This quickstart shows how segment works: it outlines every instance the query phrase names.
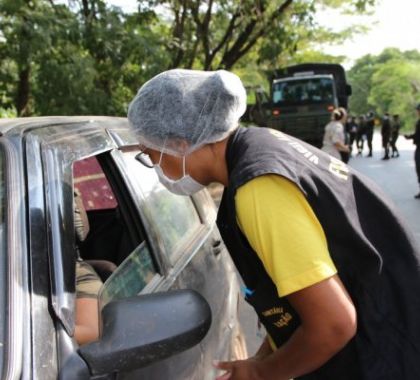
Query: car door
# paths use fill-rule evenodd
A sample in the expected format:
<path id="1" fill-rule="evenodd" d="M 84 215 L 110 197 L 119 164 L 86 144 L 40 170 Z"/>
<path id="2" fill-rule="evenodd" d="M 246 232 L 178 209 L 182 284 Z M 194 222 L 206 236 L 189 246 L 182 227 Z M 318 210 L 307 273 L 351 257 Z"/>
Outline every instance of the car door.
<path id="1" fill-rule="evenodd" d="M 5 135 L 0 132 L 0 289 L 0 372 L 3 379 L 27 378 L 30 368 L 30 319 L 28 267 L 26 224 L 26 216 L 25 189 L 19 143 L 13 142 Z"/>
<path id="2" fill-rule="evenodd" d="M 214 205 L 206 191 L 193 197 L 174 196 L 161 186 L 153 170 L 141 166 L 134 158 L 137 153 L 136 142 L 122 122 L 112 131 L 105 122 L 50 127 L 44 131 L 40 130 L 32 132 L 40 142 L 42 175 L 37 181 L 46 183 L 44 190 L 46 217 L 49 228 L 47 240 L 48 245 L 51 283 L 51 303 L 56 320 L 57 342 L 57 357 L 61 374 L 74 370 L 75 357 L 78 361 L 77 345 L 72 337 L 74 327 L 74 282 L 75 240 L 73 210 L 73 194 L 78 180 L 74 170 L 78 162 L 95 158 L 101 170 L 98 174 L 105 177 L 116 201 L 115 205 L 101 210 L 91 210 L 92 222 L 99 229 L 110 225 L 113 234 L 118 234 L 123 244 L 115 250 L 119 255 L 104 258 L 120 268 L 140 246 L 148 248 L 141 250 L 142 259 L 139 263 L 147 269 L 136 274 L 139 282 L 131 287 L 137 293 L 150 293 L 190 287 L 202 294 L 209 303 L 213 314 L 213 322 L 209 333 L 199 345 L 176 356 L 131 373 L 118 374 L 119 378 L 172 379 L 213 379 L 215 374 L 210 362 L 214 359 L 229 359 L 231 355 L 231 345 L 238 333 L 237 317 L 238 291 L 237 281 L 233 266 L 222 244 L 214 223 L 215 215 Z M 85 259 L 91 258 L 85 253 L 95 251 L 100 254 L 106 247 L 104 240 L 110 232 L 100 235 L 101 245 L 92 244 L 84 251 Z M 101 300 L 101 304 L 109 302 L 112 298 Z M 102 189 L 103 184 L 99 183 L 98 190 Z M 97 255 L 94 259 L 105 259 Z"/>
<path id="3" fill-rule="evenodd" d="M 122 378 L 132 379 L 137 378 L 158 379 L 162 378 L 185 379 L 215 379 L 216 372 L 211 364 L 214 359 L 226 360 L 234 357 L 233 345 L 242 343 L 238 337 L 240 333 L 237 317 L 239 291 L 236 273 L 215 225 L 215 205 L 206 190 L 192 197 L 174 195 L 161 185 L 154 170 L 141 165 L 135 158 L 140 150 L 121 147 L 119 151 L 115 151 L 112 155 L 132 196 L 134 202 L 133 206 L 137 208 L 157 244 L 157 254 L 165 264 L 164 271 L 164 280 L 151 291 L 162 291 L 170 289 L 191 288 L 203 295 L 211 306 L 213 318 L 212 327 L 203 341 L 197 346 L 176 356 L 150 366 L 132 374 L 122 375 Z M 246 345 L 242 344 L 242 354 L 246 355 Z"/>
<path id="4" fill-rule="evenodd" d="M 146 258 L 133 252 L 119 267 L 114 275 L 116 286 L 108 280 L 105 285 L 107 290 L 112 287 L 111 292 L 101 292 L 101 306 L 113 299 L 112 294 L 129 296 L 133 294 L 127 288 L 128 281 L 135 292 L 148 293 L 187 288 L 197 290 L 209 303 L 212 311 L 213 321 L 209 333 L 199 345 L 185 352 L 132 373 L 119 374 L 119 378 L 128 379 L 140 378 L 151 379 L 171 378 L 176 379 L 214 379 L 216 373 L 211 363 L 216 358 L 226 360 L 235 357 L 239 359 L 246 356 L 246 346 L 241 338 L 237 312 L 239 291 L 236 273 L 215 225 L 215 205 L 206 190 L 192 197 L 174 195 L 161 185 L 154 170 L 141 165 L 134 157 L 140 152 L 131 135 L 121 131 L 113 133 L 113 138 L 119 142 L 119 149 L 101 157 L 102 167 L 114 190 L 116 199 L 124 199 L 126 213 L 130 212 L 133 224 L 138 224 L 144 231 L 146 241 L 148 241 Z M 135 271 L 138 279 L 136 284 L 129 266 L 134 267 L 135 261 L 143 263 L 144 269 Z M 150 269 L 151 262 L 155 263 L 156 273 Z M 241 346 L 239 350 L 234 351 L 235 346 Z M 237 357 L 237 352 L 242 353 L 241 357 Z"/>

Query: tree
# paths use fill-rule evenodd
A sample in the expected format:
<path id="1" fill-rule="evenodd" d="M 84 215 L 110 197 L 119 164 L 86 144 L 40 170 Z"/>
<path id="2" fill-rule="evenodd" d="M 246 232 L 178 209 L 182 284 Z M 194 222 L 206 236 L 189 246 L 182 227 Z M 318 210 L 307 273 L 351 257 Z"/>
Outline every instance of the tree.
<path id="1" fill-rule="evenodd" d="M 125 115 L 129 102 L 141 84 L 154 75 L 168 68 L 179 67 L 213 70 L 220 68 L 235 70 L 245 78 L 248 83 L 265 84 L 264 73 L 280 65 L 309 60 L 331 60 L 340 59 L 317 53 L 313 43 L 347 38 L 348 33 L 333 33 L 316 25 L 312 19 L 320 5 L 336 8 L 345 6 L 346 11 L 360 11 L 375 0 L 260 0 L 256 2 L 249 0 L 138 0 L 138 12 L 126 14 L 119 8 L 108 5 L 105 0 L 0 0 L 0 109 L 15 109 L 18 115 L 59 114 L 63 115 L 82 114 Z"/>
<path id="2" fill-rule="evenodd" d="M 231 69 L 242 59 L 256 50 L 267 60 L 272 61 L 284 52 L 296 51 L 299 39 L 306 34 L 308 30 L 314 30 L 313 16 L 317 9 L 314 4 L 337 8 L 347 3 L 346 10 L 361 11 L 374 4 L 375 0 L 359 0 L 355 1 L 333 0 L 314 1 L 302 0 L 261 0 L 256 2 L 249 0 L 195 0 L 191 1 L 183 0 L 157 0 L 153 1 L 139 1 L 142 7 L 164 7 L 171 16 L 168 20 L 171 24 L 171 33 L 168 43 L 172 59 L 169 67 L 200 68 L 207 70 L 213 70 L 218 68 Z"/>
<path id="3" fill-rule="evenodd" d="M 133 15 L 124 14 L 121 9 L 107 6 L 105 1 L 99 0 L 81 0 L 72 9 L 78 16 L 81 35 L 79 47 L 87 53 L 94 76 L 91 90 L 91 96 L 87 97 L 90 113 L 109 115 L 122 115 L 126 113 L 128 100 L 133 96 L 139 83 L 146 80 L 149 76 L 158 73 L 167 63 L 167 55 L 164 45 L 159 39 L 159 34 L 153 31 L 153 23 L 159 28 L 159 22 L 152 11 L 140 11 Z"/>
<path id="4" fill-rule="evenodd" d="M 405 122 L 406 127 L 414 125 L 415 119 L 414 106 L 417 102 L 419 97 L 418 91 L 420 82 L 420 60 L 416 62 L 397 60 L 391 60 L 378 67 L 372 78 L 372 87 L 369 98 L 369 102 L 375 106 L 378 112 L 382 114 L 386 112 L 393 114 L 399 114 Z"/>
<path id="5" fill-rule="evenodd" d="M 348 75 L 348 80 L 352 87 L 353 93 L 349 102 L 349 108 L 352 113 L 361 114 L 366 114 L 369 110 L 375 109 L 373 105 L 369 103 L 368 99 L 370 94 L 372 77 L 375 71 L 376 59 L 370 55 L 366 55 L 358 60 L 349 72 Z"/>
<path id="6" fill-rule="evenodd" d="M 352 113 L 363 114 L 370 110 L 375 110 L 379 115 L 387 112 L 400 115 L 407 126 L 411 126 L 414 122 L 415 116 L 413 110 L 415 104 L 419 101 L 420 83 L 420 53 L 415 51 L 402 52 L 394 48 L 390 48 L 384 50 L 380 55 L 376 56 L 368 55 L 359 59 L 349 72 L 349 80 L 353 87 L 353 94 L 350 100 L 350 108 Z"/>
<path id="7" fill-rule="evenodd" d="M 14 97 L 14 103 L 18 115 L 23 115 L 30 114 L 30 97 L 31 77 L 33 69 L 33 62 L 37 54 L 48 48 L 49 27 L 53 21 L 51 14 L 51 6 L 48 2 L 40 0 L 2 0 L 0 3 L 0 28 L 4 40 L 0 46 L 0 52 L 2 60 L 6 59 L 14 63 L 16 72 L 8 78 L 16 78 Z"/>
<path id="8" fill-rule="evenodd" d="M 130 100 L 141 83 L 162 70 L 168 65 L 169 60 L 165 45 L 161 38 L 162 24 L 151 11 L 139 12 L 132 15 L 126 15 L 118 8 L 107 6 L 105 2 L 100 0 L 83 0 L 57 4 L 51 0 L 0 0 L 0 109 L 16 109 L 18 115 L 22 116 L 34 114 L 50 115 L 95 114 L 124 115 Z"/>

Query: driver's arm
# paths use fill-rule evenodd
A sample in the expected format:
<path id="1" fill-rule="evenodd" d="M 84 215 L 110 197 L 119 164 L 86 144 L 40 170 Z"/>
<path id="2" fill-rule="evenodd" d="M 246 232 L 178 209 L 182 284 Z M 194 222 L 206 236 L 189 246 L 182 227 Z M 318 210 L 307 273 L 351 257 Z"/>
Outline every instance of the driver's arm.
<path id="1" fill-rule="evenodd" d="M 76 261 L 76 312 L 75 318 L 76 322 L 75 331 L 75 339 L 79 345 L 85 344 L 97 340 L 99 335 L 98 297 L 102 282 L 92 267 L 84 261 Z"/>

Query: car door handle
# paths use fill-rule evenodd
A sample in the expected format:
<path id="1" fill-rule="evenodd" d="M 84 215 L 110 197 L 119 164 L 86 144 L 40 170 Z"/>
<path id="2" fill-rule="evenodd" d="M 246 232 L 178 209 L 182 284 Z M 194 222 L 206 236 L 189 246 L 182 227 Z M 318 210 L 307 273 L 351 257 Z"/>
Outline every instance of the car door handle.
<path id="1" fill-rule="evenodd" d="M 223 249 L 223 245 L 221 240 L 215 240 L 212 244 L 212 251 L 215 256 L 217 256 L 221 253 Z"/>

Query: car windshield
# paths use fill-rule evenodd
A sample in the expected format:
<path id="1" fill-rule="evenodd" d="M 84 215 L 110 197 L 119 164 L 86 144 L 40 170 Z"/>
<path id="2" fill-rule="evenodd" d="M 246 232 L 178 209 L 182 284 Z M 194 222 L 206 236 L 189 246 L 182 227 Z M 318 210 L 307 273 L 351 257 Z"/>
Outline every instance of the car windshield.
<path id="1" fill-rule="evenodd" d="M 333 101 L 334 94 L 333 87 L 333 82 L 331 78 L 306 78 L 304 79 L 295 79 L 275 82 L 273 85 L 273 103 L 278 106 L 285 105 L 296 105 L 318 103 L 329 103 Z"/>

